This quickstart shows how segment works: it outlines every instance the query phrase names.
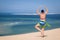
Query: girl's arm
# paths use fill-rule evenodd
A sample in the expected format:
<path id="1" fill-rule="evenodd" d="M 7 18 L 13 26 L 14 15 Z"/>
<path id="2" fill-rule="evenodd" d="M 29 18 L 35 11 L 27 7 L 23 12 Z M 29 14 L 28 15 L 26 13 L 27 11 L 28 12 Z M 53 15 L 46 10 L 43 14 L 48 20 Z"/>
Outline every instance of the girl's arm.
<path id="1" fill-rule="evenodd" d="M 46 12 L 45 12 L 47 15 L 48 11 L 47 6 L 46 8 L 45 6 Z"/>
<path id="2" fill-rule="evenodd" d="M 41 8 L 37 9 L 36 12 L 39 16 L 40 14 L 39 9 Z"/>

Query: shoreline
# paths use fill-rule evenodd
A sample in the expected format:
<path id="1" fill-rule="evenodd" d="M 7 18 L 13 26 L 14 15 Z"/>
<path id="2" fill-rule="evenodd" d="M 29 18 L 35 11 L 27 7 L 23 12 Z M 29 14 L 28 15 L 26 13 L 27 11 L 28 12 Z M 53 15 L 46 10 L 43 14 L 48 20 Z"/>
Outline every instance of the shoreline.
<path id="1" fill-rule="evenodd" d="M 0 36 L 0 40 L 44 40 L 42 39 L 49 40 L 60 40 L 60 28 L 58 28 L 54 29 L 45 31 L 45 35 L 46 35 L 44 38 L 40 37 L 40 32 L 35 32 L 23 34 L 12 35 L 6 36 Z"/>

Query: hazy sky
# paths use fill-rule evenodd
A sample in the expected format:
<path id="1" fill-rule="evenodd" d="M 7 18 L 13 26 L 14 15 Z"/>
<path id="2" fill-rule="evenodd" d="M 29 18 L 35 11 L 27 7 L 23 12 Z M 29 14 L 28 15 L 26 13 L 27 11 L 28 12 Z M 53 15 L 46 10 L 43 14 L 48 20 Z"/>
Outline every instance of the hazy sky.
<path id="1" fill-rule="evenodd" d="M 47 6 L 47 7 L 49 10 L 49 12 L 54 13 L 60 13 L 60 0 L 0 0 L 0 15 L 1 13 L 1 12 L 6 13 L 8 13 L 17 14 L 18 11 L 18 13 L 19 14 L 22 14 L 20 13 L 19 12 L 35 12 L 36 10 L 39 6 L 43 6 L 43 5 Z M 25 13 L 25 14 L 29 14 L 27 13 Z M 30 14 L 31 14 L 32 13 L 30 13 Z M 24 13 L 23 13 L 23 14 L 24 14 Z"/>

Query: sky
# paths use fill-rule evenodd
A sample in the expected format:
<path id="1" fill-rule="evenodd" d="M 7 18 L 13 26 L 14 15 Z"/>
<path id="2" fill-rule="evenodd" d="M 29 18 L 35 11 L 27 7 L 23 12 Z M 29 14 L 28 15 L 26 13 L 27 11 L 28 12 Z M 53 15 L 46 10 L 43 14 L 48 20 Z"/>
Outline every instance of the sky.
<path id="1" fill-rule="evenodd" d="M 6 14 L 7 14 L 11 15 L 9 14 L 14 15 L 12 14 L 17 15 L 26 15 L 24 14 L 28 15 L 26 14 L 31 15 L 29 14 L 35 15 L 36 9 L 38 9 L 41 5 L 43 8 L 44 4 L 48 9 L 50 14 L 51 13 L 52 15 L 52 13 L 56 14 L 60 14 L 60 7 L 59 3 L 60 5 L 60 0 L 0 0 L 0 15 L 3 14 L 1 15 Z"/>

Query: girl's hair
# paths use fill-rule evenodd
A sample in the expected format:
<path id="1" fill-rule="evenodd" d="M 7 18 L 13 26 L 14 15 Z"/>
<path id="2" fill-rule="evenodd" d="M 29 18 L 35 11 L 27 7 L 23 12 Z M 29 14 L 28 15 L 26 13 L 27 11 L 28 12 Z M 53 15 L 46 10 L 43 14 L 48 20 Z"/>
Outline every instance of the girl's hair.
<path id="1" fill-rule="evenodd" d="M 41 13 L 44 13 L 44 10 L 41 10 Z"/>

